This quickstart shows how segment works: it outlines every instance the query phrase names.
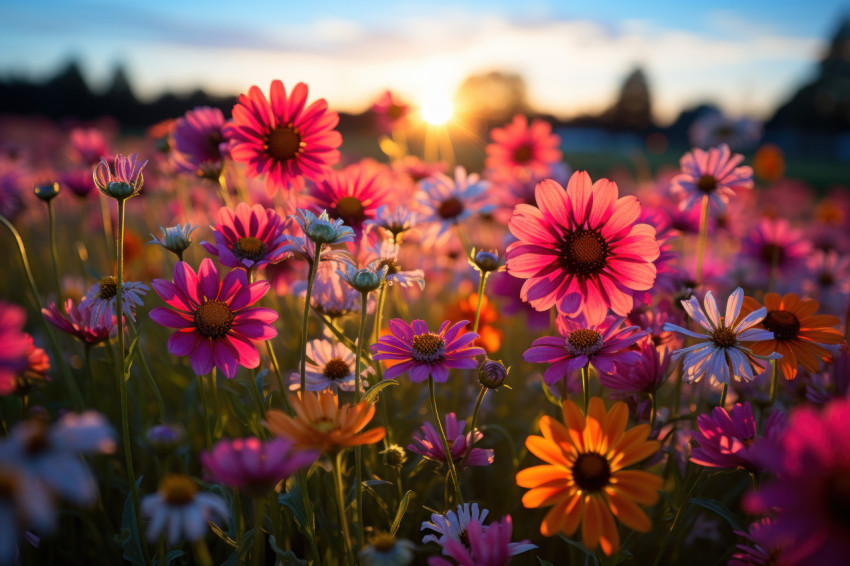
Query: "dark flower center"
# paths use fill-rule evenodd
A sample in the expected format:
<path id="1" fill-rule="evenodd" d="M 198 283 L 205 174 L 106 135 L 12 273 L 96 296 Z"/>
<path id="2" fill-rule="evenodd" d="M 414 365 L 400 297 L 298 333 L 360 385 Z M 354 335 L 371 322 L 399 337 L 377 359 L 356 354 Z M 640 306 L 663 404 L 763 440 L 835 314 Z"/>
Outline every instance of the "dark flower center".
<path id="1" fill-rule="evenodd" d="M 116 296 L 117 292 L 117 284 L 115 276 L 108 276 L 101 279 L 99 283 L 99 291 L 97 297 L 103 300 L 108 300 Z"/>
<path id="2" fill-rule="evenodd" d="M 0 469 L 0 501 L 11 499 L 15 494 L 19 488 L 19 481 L 17 477 L 14 473 Z"/>
<path id="3" fill-rule="evenodd" d="M 766 263 L 772 265 L 780 265 L 784 256 L 784 251 L 783 247 L 774 243 L 767 243 L 762 248 L 762 260 Z"/>
<path id="4" fill-rule="evenodd" d="M 712 339 L 716 346 L 720 348 L 733 348 L 737 343 L 737 335 L 732 329 L 724 326 L 722 326 L 715 330 L 712 335 Z"/>
<path id="5" fill-rule="evenodd" d="M 464 204 L 456 197 L 450 197 L 439 205 L 437 211 L 441 218 L 449 220 L 460 216 L 464 210 Z"/>
<path id="6" fill-rule="evenodd" d="M 459 535 L 460 542 L 467 548 L 470 548 L 470 543 L 467 529 L 463 529 Z"/>
<path id="7" fill-rule="evenodd" d="M 819 276 L 818 280 L 820 285 L 824 287 L 830 287 L 835 284 L 835 279 L 832 273 L 828 272 L 822 272 Z"/>
<path id="8" fill-rule="evenodd" d="M 346 225 L 356 225 L 361 223 L 365 218 L 365 209 L 362 203 L 358 198 L 351 196 L 341 198 L 336 204 L 335 207 L 336 216 L 344 221 Z"/>
<path id="9" fill-rule="evenodd" d="M 28 429 L 25 442 L 25 449 L 28 454 L 33 455 L 40 453 L 48 449 L 49 443 L 46 426 L 39 420 L 29 422 L 36 424 Z"/>
<path id="10" fill-rule="evenodd" d="M 390 275 L 396 274 L 400 271 L 399 267 L 394 259 L 390 258 L 382 258 L 377 266 L 376 271 L 386 266 L 387 268 L 387 274 Z"/>
<path id="11" fill-rule="evenodd" d="M 559 246 L 561 266 L 570 273 L 578 276 L 587 277 L 597 274 L 607 265 L 607 258 L 609 254 L 609 249 L 606 241 L 598 231 L 580 229 L 565 233 Z"/>
<path id="12" fill-rule="evenodd" d="M 263 257 L 267 250 L 267 244 L 258 238 L 251 236 L 239 238 L 236 243 L 233 250 L 240 259 L 247 259 L 257 261 Z"/>
<path id="13" fill-rule="evenodd" d="M 573 464 L 572 471 L 573 479 L 576 485 L 584 491 L 594 492 L 598 491 L 609 485 L 611 474 L 610 466 L 606 458 L 599 454 L 594 452 L 588 452 L 580 455 Z"/>
<path id="14" fill-rule="evenodd" d="M 214 131 L 209 134 L 207 138 L 207 142 L 209 148 L 213 154 L 219 154 L 219 148 L 224 139 L 220 131 Z"/>
<path id="15" fill-rule="evenodd" d="M 403 106 L 392 104 L 387 110 L 387 115 L 394 121 L 404 117 L 406 113 L 406 108 Z"/>
<path id="16" fill-rule="evenodd" d="M 440 336 L 433 333 L 414 335 L 411 354 L 414 360 L 421 363 L 433 363 L 439 360 L 443 357 L 445 350 L 445 340 Z"/>
<path id="17" fill-rule="evenodd" d="M 602 336 L 598 331 L 591 329 L 578 329 L 571 332 L 567 340 L 568 344 L 578 353 L 586 355 L 594 353 L 602 343 Z"/>
<path id="18" fill-rule="evenodd" d="M 228 305 L 219 301 L 208 301 L 200 305 L 195 312 L 194 321 L 197 328 L 197 332 L 202 336 L 209 339 L 215 339 L 224 337 L 230 329 L 235 316 Z"/>
<path id="19" fill-rule="evenodd" d="M 797 337 L 800 330 L 800 322 L 796 315 L 789 311 L 775 310 L 770 310 L 763 321 L 763 323 L 766 329 L 774 333 L 775 340 L 789 340 Z"/>
<path id="20" fill-rule="evenodd" d="M 716 190 L 717 188 L 717 182 L 716 178 L 712 175 L 702 175 L 697 182 L 697 189 L 703 193 L 708 194 Z"/>
<path id="21" fill-rule="evenodd" d="M 824 491 L 824 496 L 828 512 L 832 515 L 836 522 L 841 524 L 846 528 L 850 528 L 850 469 L 840 469 L 835 471 L 825 480 Z"/>
<path id="22" fill-rule="evenodd" d="M 197 490 L 197 486 L 188 476 L 180 475 L 168 475 L 163 480 L 160 486 L 160 492 L 165 502 L 174 506 L 185 506 L 194 501 Z"/>
<path id="23" fill-rule="evenodd" d="M 526 163 L 531 160 L 532 154 L 531 146 L 527 145 L 522 145 L 515 149 L 513 153 L 513 160 L 517 163 L 521 165 Z"/>
<path id="24" fill-rule="evenodd" d="M 280 126 L 271 131 L 266 138 L 266 147 L 268 154 L 278 161 L 284 162 L 295 157 L 301 151 L 301 138 L 297 131 L 291 126 Z"/>
<path id="25" fill-rule="evenodd" d="M 714 129 L 714 135 L 720 140 L 730 140 L 735 133 L 734 127 L 728 124 L 724 124 L 719 126 Z"/>
<path id="26" fill-rule="evenodd" d="M 332 380 L 341 380 L 347 377 L 351 373 L 348 364 L 339 358 L 333 358 L 328 361 L 324 368 L 323 373 L 326 377 Z"/>

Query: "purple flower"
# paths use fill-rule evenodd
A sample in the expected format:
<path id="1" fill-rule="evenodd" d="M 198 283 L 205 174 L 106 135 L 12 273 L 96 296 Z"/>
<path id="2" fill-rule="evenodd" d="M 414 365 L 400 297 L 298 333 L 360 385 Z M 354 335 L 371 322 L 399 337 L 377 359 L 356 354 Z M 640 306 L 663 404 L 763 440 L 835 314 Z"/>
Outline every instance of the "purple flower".
<path id="1" fill-rule="evenodd" d="M 259 268 L 269 263 L 277 263 L 288 257 L 285 247 L 289 238 L 284 232 L 287 223 L 274 211 L 258 204 L 251 207 L 244 203 L 239 203 L 234 211 L 226 207 L 219 209 L 218 222 L 214 228 L 214 243 L 202 242 L 201 244 L 208 253 L 217 256 L 222 265 L 247 269 Z"/>
<path id="2" fill-rule="evenodd" d="M 115 276 L 105 276 L 88 290 L 84 300 L 90 303 L 91 326 L 107 327 L 111 318 L 117 317 L 117 282 Z M 143 304 L 143 298 L 149 290 L 148 286 L 138 282 L 123 281 L 122 286 L 122 312 L 135 323 L 134 309 Z"/>
<path id="3" fill-rule="evenodd" d="M 589 363 L 601 374 L 611 374 L 620 366 L 637 362 L 639 358 L 638 352 L 631 350 L 631 346 L 644 336 L 646 332 L 638 332 L 638 328 L 634 326 L 618 329 L 624 318 L 609 317 L 600 325 L 587 325 L 559 316 L 557 325 L 560 337 L 543 337 L 535 340 L 522 357 L 526 362 L 551 364 L 544 373 L 543 378 L 547 385 L 554 385 Z"/>
<path id="4" fill-rule="evenodd" d="M 100 191 L 107 196 L 124 199 L 136 196 L 142 188 L 143 180 L 142 171 L 147 164 L 147 160 L 140 162 L 137 153 L 127 157 L 117 153 L 112 164 L 103 156 L 93 172 L 93 180 Z"/>
<path id="5" fill-rule="evenodd" d="M 219 496 L 203 492 L 199 493 L 195 482 L 187 476 L 170 474 L 164 477 L 156 493 L 145 496 L 141 502 L 141 512 L 150 519 L 146 534 L 147 539 L 154 543 L 162 534 L 167 533 L 166 540 L 169 546 L 174 546 L 183 538 L 191 542 L 201 539 L 206 532 L 208 522 L 216 518 L 227 521 L 229 517 L 227 505 Z"/>
<path id="6" fill-rule="evenodd" d="M 708 467 L 734 469 L 741 468 L 753 472 L 762 472 L 771 456 L 771 449 L 778 444 L 780 434 L 785 425 L 785 414 L 776 411 L 772 412 L 766 423 L 763 434 L 759 436 L 750 403 L 736 404 L 730 412 L 721 407 L 715 407 L 710 414 L 699 414 L 697 421 L 698 429 L 693 432 L 692 440 L 696 443 L 692 450 L 690 460 L 697 464 Z"/>
<path id="7" fill-rule="evenodd" d="M 447 556 L 446 546 L 449 541 L 464 543 L 468 538 L 468 528 L 471 522 L 475 522 L 482 525 L 482 529 L 486 531 L 487 527 L 482 524 L 490 512 L 486 509 L 480 510 L 477 503 L 458 505 L 457 510 L 450 510 L 444 514 L 432 513 L 430 522 L 422 522 L 421 531 L 431 530 L 433 534 L 428 534 L 422 539 L 423 544 L 430 542 L 435 542 L 443 548 L 443 553 Z M 537 546 L 524 541 L 508 544 L 508 549 L 511 556 L 536 548 Z"/>
<path id="8" fill-rule="evenodd" d="M 780 541 L 768 539 L 765 535 L 769 531 L 773 521 L 768 518 L 764 518 L 749 525 L 749 532 L 735 531 L 736 534 L 747 539 L 748 543 L 735 545 L 739 552 L 733 555 L 727 566 L 788 566 L 792 564 L 785 559 L 785 550 L 789 545 L 789 541 Z"/>
<path id="9" fill-rule="evenodd" d="M 516 543 L 511 543 L 512 529 L 512 520 L 508 514 L 501 522 L 497 521 L 485 527 L 479 521 L 473 520 L 468 523 L 467 532 L 468 545 L 456 540 L 450 539 L 445 542 L 444 553 L 455 561 L 456 566 L 507 566 L 516 552 Z M 429 566 L 453 566 L 452 562 L 441 557 L 431 557 L 428 561 Z M 518 544 L 529 547 L 520 552 L 536 547 L 525 540 Z"/>
<path id="10" fill-rule="evenodd" d="M 227 145 L 221 132 L 225 122 L 224 116 L 220 109 L 209 107 L 197 107 L 176 120 L 173 137 L 174 141 L 174 149 L 170 155 L 180 171 L 217 180 L 222 168 L 223 159 L 227 152 Z"/>
<path id="11" fill-rule="evenodd" d="M 600 373 L 599 378 L 602 385 L 622 393 L 653 393 L 659 389 L 669 375 L 668 371 L 671 359 L 668 351 L 665 347 L 657 348 L 650 339 L 641 344 L 640 358 L 634 363 L 628 365 L 620 371 L 609 374 Z"/>
<path id="12" fill-rule="evenodd" d="M 458 465 L 468 451 L 468 447 L 473 445 L 484 437 L 481 432 L 463 434 L 465 423 L 459 425 L 455 413 L 448 413 L 445 417 L 445 431 L 450 449 L 453 462 Z M 414 434 L 412 443 L 408 445 L 408 449 L 429 459 L 440 462 L 447 462 L 446 456 L 439 433 L 431 423 L 425 422 L 421 428 L 422 436 Z M 486 466 L 492 464 L 494 460 L 494 450 L 488 449 L 472 448 L 466 460 L 466 465 L 473 466 Z"/>
<path id="13" fill-rule="evenodd" d="M 48 304 L 48 308 L 42 308 L 41 313 L 54 326 L 84 342 L 94 344 L 107 340 L 116 329 L 117 319 L 113 314 L 111 320 L 102 318 L 97 320 L 93 320 L 92 313 L 94 301 L 83 299 L 78 305 L 74 305 L 73 299 L 67 298 L 64 307 L 66 316 L 61 313 L 55 303 Z"/>

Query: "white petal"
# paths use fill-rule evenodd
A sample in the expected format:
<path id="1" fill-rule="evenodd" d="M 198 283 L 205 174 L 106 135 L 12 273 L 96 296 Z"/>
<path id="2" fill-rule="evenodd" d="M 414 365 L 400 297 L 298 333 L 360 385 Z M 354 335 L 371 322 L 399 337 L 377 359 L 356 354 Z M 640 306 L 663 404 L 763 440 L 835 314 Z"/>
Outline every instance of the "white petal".
<path id="1" fill-rule="evenodd" d="M 744 295 L 743 288 L 738 287 L 727 300 L 725 316 L 725 322 L 726 326 L 732 326 L 739 315 Z"/>

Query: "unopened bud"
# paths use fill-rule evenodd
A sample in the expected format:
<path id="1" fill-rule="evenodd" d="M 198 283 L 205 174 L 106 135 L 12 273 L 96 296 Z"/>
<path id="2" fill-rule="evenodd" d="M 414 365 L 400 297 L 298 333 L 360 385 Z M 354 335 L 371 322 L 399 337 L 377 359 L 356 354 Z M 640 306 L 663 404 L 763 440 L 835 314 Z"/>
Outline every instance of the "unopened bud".
<path id="1" fill-rule="evenodd" d="M 497 389 L 505 383 L 510 368 L 505 366 L 501 361 L 486 359 L 483 364 L 479 367 L 478 374 L 479 381 L 481 385 L 490 389 Z"/>

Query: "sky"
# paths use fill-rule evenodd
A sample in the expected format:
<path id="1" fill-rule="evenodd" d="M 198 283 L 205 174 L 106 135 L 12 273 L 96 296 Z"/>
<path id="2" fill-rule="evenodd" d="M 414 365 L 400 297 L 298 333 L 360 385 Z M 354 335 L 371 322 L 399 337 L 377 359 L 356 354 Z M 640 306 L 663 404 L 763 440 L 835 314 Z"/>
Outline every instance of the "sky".
<path id="1" fill-rule="evenodd" d="M 124 64 L 136 95 L 148 100 L 166 91 L 186 93 L 200 87 L 214 94 L 234 95 L 256 84 L 265 90 L 277 77 L 289 86 L 302 81 L 310 86 L 310 98 L 325 98 L 337 111 L 362 112 L 386 88 L 415 104 L 436 96 L 450 96 L 467 75 L 497 71 L 519 73 L 525 80 L 532 109 L 564 117 L 599 112 L 612 103 L 621 81 L 636 66 L 642 66 L 648 78 L 657 118 L 669 122 L 681 109 L 706 101 L 718 104 L 729 114 L 765 118 L 803 82 L 814 76 L 815 67 L 842 18 L 850 17 L 850 0 L 835 0 L 718 0 L 702 3 L 643 0 L 559 2 L 553 0 L 391 1 L 334 0 L 309 2 L 288 0 L 227 2 L 212 0 L 150 0 L 125 4 L 95 0 L 2 0 L 0 7 L 0 77 L 46 78 L 72 59 L 79 60 L 90 85 L 103 88 L 117 65 Z"/>

